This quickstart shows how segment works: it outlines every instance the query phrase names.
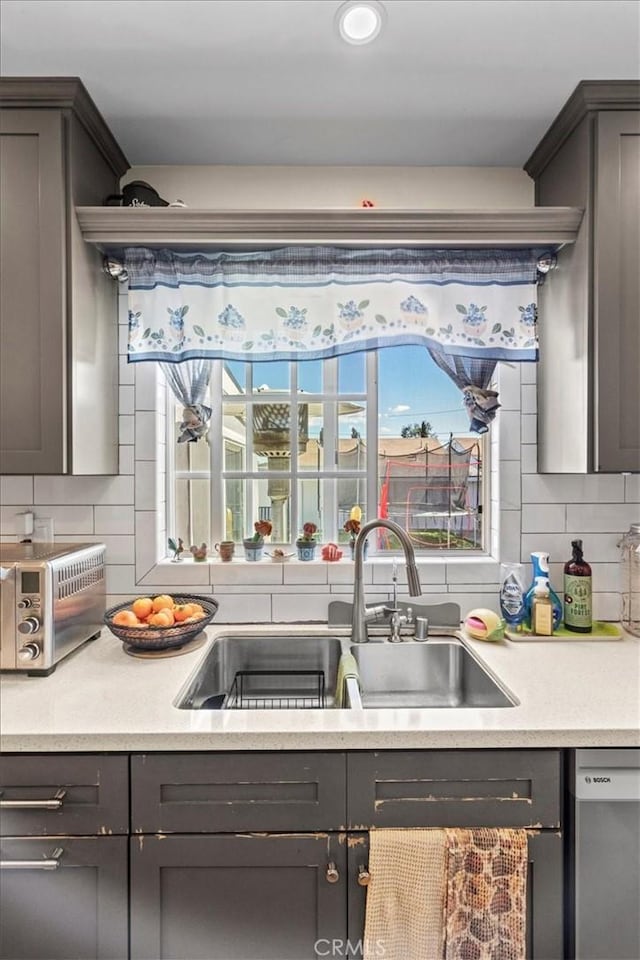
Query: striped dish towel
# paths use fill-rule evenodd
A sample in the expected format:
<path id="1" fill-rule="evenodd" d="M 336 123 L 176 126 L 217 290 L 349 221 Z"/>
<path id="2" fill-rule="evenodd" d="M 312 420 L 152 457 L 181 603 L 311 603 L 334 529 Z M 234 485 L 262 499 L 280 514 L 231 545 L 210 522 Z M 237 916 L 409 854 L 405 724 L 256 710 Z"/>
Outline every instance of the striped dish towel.
<path id="1" fill-rule="evenodd" d="M 527 837 L 525 830 L 475 828 L 438 829 L 374 830 L 370 832 L 369 870 L 371 877 L 367 896 L 363 960 L 373 960 L 382 956 L 389 960 L 525 960 Z"/>

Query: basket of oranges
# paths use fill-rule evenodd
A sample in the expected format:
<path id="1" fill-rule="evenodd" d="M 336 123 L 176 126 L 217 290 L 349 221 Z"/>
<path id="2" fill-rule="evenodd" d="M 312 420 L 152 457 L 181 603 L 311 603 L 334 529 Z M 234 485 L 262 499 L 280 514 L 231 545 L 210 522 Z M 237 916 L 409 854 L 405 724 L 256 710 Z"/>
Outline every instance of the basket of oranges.
<path id="1" fill-rule="evenodd" d="M 192 595 L 160 595 L 155 597 L 143 597 L 112 607 L 105 613 L 104 621 L 114 635 L 133 648 L 157 650 L 179 647 L 191 640 L 209 624 L 217 612 L 218 603 L 215 599 Z"/>

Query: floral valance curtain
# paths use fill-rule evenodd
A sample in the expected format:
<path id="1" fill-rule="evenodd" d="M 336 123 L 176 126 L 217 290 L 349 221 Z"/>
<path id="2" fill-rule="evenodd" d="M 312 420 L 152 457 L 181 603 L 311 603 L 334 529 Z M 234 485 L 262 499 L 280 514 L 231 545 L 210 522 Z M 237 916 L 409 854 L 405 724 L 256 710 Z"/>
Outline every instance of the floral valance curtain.
<path id="1" fill-rule="evenodd" d="M 125 264 L 129 277 L 129 362 L 160 360 L 171 364 L 197 358 L 251 360 L 316 359 L 395 345 L 418 344 L 443 354 L 486 360 L 533 361 L 537 360 L 536 311 L 537 261 L 549 252 L 543 249 L 485 250 L 427 250 L 411 249 L 355 250 L 327 247 L 294 247 L 262 252 L 185 253 L 130 247 L 125 252 Z"/>

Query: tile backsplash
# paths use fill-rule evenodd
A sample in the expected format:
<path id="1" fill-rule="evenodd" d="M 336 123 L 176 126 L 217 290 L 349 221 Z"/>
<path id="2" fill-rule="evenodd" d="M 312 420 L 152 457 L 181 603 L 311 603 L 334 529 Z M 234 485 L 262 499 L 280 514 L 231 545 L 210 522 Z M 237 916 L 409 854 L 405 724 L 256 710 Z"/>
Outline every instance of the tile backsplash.
<path id="1" fill-rule="evenodd" d="M 353 587 L 352 562 L 297 564 L 223 564 L 216 560 L 206 564 L 154 562 L 165 542 L 164 423 L 161 400 L 164 389 L 152 364 L 126 364 L 126 294 L 120 296 L 120 475 L 113 477 L 4 476 L 0 478 L 0 533 L 3 539 L 15 539 L 17 513 L 30 509 L 38 516 L 53 518 L 56 541 L 104 541 L 107 547 L 107 587 L 109 604 L 140 594 L 193 588 L 198 593 L 214 593 L 220 602 L 219 622 L 324 620 L 331 599 L 348 599 Z M 507 560 L 527 560 L 532 549 L 550 552 L 552 579 L 557 588 L 562 582 L 562 566 L 570 553 L 570 540 L 581 536 L 594 576 L 594 616 L 611 620 L 619 617 L 618 541 L 631 522 L 640 522 L 640 476 L 539 475 L 536 470 L 535 368 L 530 365 L 500 366 L 501 409 L 491 437 L 492 510 L 495 522 L 491 534 L 491 553 Z M 440 556 L 420 564 L 423 593 L 433 602 L 452 600 L 459 603 L 463 612 L 474 606 L 496 606 L 499 581 L 499 562 L 491 557 L 448 560 Z M 389 599 L 391 562 L 380 560 L 366 563 L 367 600 Z"/>

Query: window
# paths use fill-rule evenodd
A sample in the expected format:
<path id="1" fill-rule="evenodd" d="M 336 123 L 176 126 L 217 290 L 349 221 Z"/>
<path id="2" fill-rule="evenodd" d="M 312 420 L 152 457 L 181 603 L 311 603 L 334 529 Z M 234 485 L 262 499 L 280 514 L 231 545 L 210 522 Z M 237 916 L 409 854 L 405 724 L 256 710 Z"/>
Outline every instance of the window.
<path id="1" fill-rule="evenodd" d="M 168 422 L 168 530 L 189 544 L 231 539 L 239 543 L 252 533 L 255 520 L 269 519 L 273 526 L 271 544 L 292 545 L 305 522 L 314 522 L 320 530 L 320 541 L 343 543 L 349 539 L 343 528 L 356 507 L 365 519 L 384 515 L 407 529 L 417 551 L 482 551 L 486 524 L 483 512 L 487 442 L 470 433 L 460 393 L 422 347 L 397 347 L 321 361 L 252 363 L 213 361 L 209 402 L 213 412 L 207 442 L 176 444 L 182 409 L 171 395 Z M 394 551 L 398 546 L 393 536 L 381 530 L 370 545 L 374 552 Z"/>

